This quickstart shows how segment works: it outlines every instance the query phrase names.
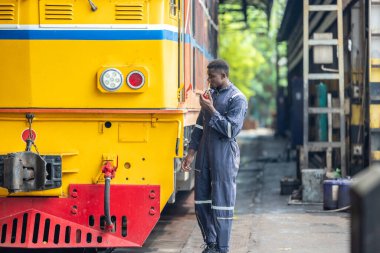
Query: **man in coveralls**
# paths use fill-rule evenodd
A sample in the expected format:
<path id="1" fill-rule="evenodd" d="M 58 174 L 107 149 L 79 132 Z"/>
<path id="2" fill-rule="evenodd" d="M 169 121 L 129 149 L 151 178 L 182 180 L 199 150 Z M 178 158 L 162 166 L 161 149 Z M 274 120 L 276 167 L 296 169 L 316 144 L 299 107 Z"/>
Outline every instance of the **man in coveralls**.
<path id="1" fill-rule="evenodd" d="M 236 178 L 240 161 L 240 152 L 235 138 L 240 131 L 242 127 L 247 108 L 247 101 L 245 97 L 229 80 L 229 66 L 224 60 L 215 60 L 208 64 L 208 81 L 212 89 L 209 94 L 206 93 L 200 97 L 201 110 L 194 129 L 192 133 L 188 153 L 182 164 L 182 168 L 185 172 L 190 170 L 190 165 L 194 159 L 195 154 L 197 151 L 197 157 L 195 165 L 195 207 L 196 215 L 206 246 L 202 253 L 211 253 L 216 252 L 225 253 L 229 251 L 229 245 L 236 194 Z"/>

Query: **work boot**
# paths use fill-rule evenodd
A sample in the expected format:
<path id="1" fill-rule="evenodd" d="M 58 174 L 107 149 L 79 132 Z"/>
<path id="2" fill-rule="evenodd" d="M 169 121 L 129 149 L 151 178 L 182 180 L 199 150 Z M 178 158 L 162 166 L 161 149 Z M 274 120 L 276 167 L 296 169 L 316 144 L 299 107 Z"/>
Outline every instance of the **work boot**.
<path id="1" fill-rule="evenodd" d="M 205 249 L 201 252 L 204 253 L 218 253 L 219 251 L 217 249 L 217 244 L 215 243 L 210 243 L 206 245 L 205 244 Z"/>

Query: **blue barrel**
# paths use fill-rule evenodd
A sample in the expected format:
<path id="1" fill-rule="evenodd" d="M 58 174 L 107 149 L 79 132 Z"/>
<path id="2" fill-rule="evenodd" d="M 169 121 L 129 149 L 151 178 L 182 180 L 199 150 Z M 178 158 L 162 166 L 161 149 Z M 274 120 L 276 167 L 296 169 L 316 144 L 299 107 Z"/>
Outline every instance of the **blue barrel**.
<path id="1" fill-rule="evenodd" d="M 351 205 L 350 196 L 350 189 L 352 182 L 352 180 L 350 179 L 342 179 L 340 180 L 339 181 L 338 201 L 338 209 L 343 208 Z"/>
<path id="2" fill-rule="evenodd" d="M 324 180 L 323 185 L 323 206 L 324 210 L 330 210 L 337 209 L 338 205 L 338 200 L 339 182 L 336 180 Z"/>

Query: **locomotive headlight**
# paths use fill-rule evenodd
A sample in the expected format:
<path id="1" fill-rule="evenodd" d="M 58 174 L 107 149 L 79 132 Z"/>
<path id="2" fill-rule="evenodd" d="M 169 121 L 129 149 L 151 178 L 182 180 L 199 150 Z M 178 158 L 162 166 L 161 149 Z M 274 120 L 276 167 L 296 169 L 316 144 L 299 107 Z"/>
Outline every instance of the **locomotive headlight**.
<path id="1" fill-rule="evenodd" d="M 108 91 L 117 91 L 122 86 L 123 82 L 123 76 L 121 72 L 117 69 L 113 68 L 110 68 L 103 71 L 100 77 L 100 83 L 103 88 Z"/>

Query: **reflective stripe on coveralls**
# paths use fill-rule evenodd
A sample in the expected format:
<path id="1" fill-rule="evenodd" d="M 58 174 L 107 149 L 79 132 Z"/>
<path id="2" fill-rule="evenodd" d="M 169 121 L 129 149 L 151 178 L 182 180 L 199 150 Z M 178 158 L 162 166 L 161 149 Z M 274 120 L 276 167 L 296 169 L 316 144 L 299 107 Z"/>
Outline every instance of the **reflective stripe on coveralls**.
<path id="1" fill-rule="evenodd" d="M 233 207 L 229 207 L 215 206 L 211 206 L 212 209 L 219 210 L 234 210 L 234 205 Z"/>
<path id="2" fill-rule="evenodd" d="M 195 127 L 199 129 L 203 130 L 203 126 L 198 125 L 197 123 L 195 126 Z"/>
<path id="3" fill-rule="evenodd" d="M 195 204 L 210 204 L 213 202 L 210 200 L 199 201 L 195 200 Z"/>
<path id="4" fill-rule="evenodd" d="M 228 87 L 218 91 L 213 91 L 211 95 L 213 99 L 215 109 L 218 111 L 212 115 L 209 112 L 201 110 L 196 122 L 196 127 L 193 130 L 189 147 L 197 151 L 195 167 L 195 199 L 196 203 L 195 208 L 196 214 L 202 233 L 205 243 L 217 243 L 220 253 L 228 252 L 229 244 L 236 194 L 236 182 L 235 182 L 240 161 L 240 152 L 237 144 L 235 138 L 242 128 L 244 118 L 247 108 L 247 102 L 244 95 L 231 83 Z M 197 126 L 203 126 L 203 130 Z M 211 203 L 207 202 L 211 199 Z"/>

